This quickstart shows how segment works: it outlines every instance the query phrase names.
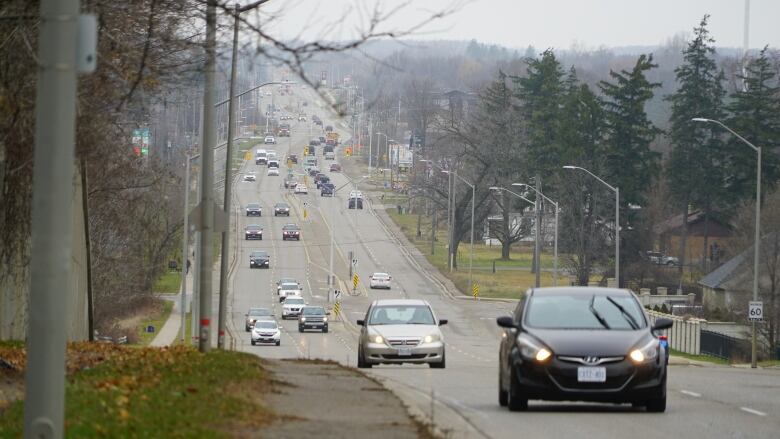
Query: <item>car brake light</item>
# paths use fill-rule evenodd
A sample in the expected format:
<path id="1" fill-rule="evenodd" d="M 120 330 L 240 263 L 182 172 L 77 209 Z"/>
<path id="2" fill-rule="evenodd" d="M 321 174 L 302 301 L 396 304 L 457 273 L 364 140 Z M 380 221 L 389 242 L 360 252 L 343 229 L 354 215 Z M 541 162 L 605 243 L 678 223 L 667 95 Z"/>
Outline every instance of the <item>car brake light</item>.
<path id="1" fill-rule="evenodd" d="M 660 335 L 659 338 L 659 340 L 668 341 L 668 336 L 666 335 Z"/>

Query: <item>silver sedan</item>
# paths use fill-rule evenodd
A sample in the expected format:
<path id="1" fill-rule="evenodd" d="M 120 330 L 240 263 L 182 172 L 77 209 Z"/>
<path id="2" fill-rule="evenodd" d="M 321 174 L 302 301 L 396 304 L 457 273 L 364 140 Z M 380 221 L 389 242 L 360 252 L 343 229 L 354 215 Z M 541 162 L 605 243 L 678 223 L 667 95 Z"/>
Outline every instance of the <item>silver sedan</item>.
<path id="1" fill-rule="evenodd" d="M 447 323 L 445 319 L 437 319 L 429 303 L 422 300 L 377 300 L 371 304 L 364 319 L 356 321 L 358 325 L 362 326 L 358 345 L 358 368 L 371 368 L 374 364 L 427 363 L 432 368 L 445 368 L 445 348 L 443 336 L 439 327 Z"/>

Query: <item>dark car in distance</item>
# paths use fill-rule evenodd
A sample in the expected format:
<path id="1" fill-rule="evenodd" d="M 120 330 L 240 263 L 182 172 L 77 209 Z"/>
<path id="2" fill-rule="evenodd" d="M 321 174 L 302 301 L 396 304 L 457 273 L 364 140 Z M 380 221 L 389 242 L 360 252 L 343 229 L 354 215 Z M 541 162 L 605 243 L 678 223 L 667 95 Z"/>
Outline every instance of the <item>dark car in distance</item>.
<path id="1" fill-rule="evenodd" d="M 499 404 L 513 411 L 522 411 L 528 409 L 528 400 L 581 401 L 616 403 L 630 403 L 636 407 L 646 407 L 648 412 L 664 412 L 666 408 L 667 363 L 666 352 L 659 340 L 660 331 L 671 328 L 673 321 L 659 317 L 652 326 L 641 305 L 633 293 L 626 289 L 582 287 L 531 288 L 518 304 L 512 316 L 498 317 L 497 322 L 504 330 L 499 353 Z"/>
<path id="2" fill-rule="evenodd" d="M 322 331 L 324 333 L 328 333 L 328 312 L 322 306 L 305 306 L 299 315 L 298 320 L 298 331 L 303 332 L 308 329 L 314 329 Z"/>
<path id="3" fill-rule="evenodd" d="M 250 224 L 245 227 L 245 239 L 248 240 L 255 240 L 253 239 L 262 240 L 263 238 L 263 230 L 261 226 L 254 224 Z"/>
<path id="4" fill-rule="evenodd" d="M 333 197 L 334 195 L 335 186 L 331 183 L 324 183 L 321 187 L 321 196 L 323 197 L 328 196 Z"/>
<path id="5" fill-rule="evenodd" d="M 300 241 L 300 228 L 297 224 L 290 223 L 283 226 L 282 230 L 283 234 L 283 240 L 293 239 L 299 241 Z"/>
<path id="6" fill-rule="evenodd" d="M 297 154 L 289 154 L 288 157 L 288 159 L 291 163 L 296 164 L 298 163 L 298 158 Z"/>
<path id="7" fill-rule="evenodd" d="M 262 210 L 260 204 L 256 203 L 250 203 L 246 205 L 246 216 L 262 216 Z"/>
<path id="8" fill-rule="evenodd" d="M 287 203 L 283 203 L 279 202 L 281 203 L 276 203 L 274 206 L 274 216 L 290 216 L 290 208 L 288 204 Z"/>
<path id="9" fill-rule="evenodd" d="M 267 251 L 252 251 L 249 256 L 250 262 L 250 268 L 270 268 L 270 257 Z"/>

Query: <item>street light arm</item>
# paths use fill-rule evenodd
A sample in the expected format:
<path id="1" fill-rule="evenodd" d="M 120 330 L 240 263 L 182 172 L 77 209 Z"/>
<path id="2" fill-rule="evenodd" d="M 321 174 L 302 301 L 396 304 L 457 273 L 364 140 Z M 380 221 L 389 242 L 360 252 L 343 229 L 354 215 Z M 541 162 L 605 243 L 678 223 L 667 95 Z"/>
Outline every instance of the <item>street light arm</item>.
<path id="1" fill-rule="evenodd" d="M 610 189 L 614 192 L 616 192 L 617 188 L 612 186 L 596 175 L 594 174 L 590 171 L 584 168 L 577 166 L 563 166 L 564 169 L 574 169 L 581 170 L 587 173 L 599 181 Z"/>
<path id="2" fill-rule="evenodd" d="M 473 184 L 469 183 L 466 179 L 456 173 L 453 173 L 453 175 L 457 177 L 462 181 L 473 189 L 475 188 Z M 450 174 L 450 171 L 442 169 L 442 172 L 448 174 Z"/>
<path id="3" fill-rule="evenodd" d="M 554 205 L 557 210 L 558 203 L 546 196 L 533 186 L 523 183 L 513 183 L 512 186 L 523 186 L 531 189 L 535 191 L 535 193 L 543 198 L 550 203 Z"/>
<path id="4" fill-rule="evenodd" d="M 259 0 L 252 3 L 242 7 L 238 8 L 238 13 L 242 13 L 255 8 L 269 1 L 270 0 Z"/>
<path id="5" fill-rule="evenodd" d="M 720 126 L 729 132 L 749 146 L 756 152 L 760 149 L 754 145 L 743 137 L 727 126 L 718 120 L 702 118 L 693 118 L 692 121 L 697 122 L 709 123 L 708 122 L 714 123 Z"/>
<path id="6" fill-rule="evenodd" d="M 508 189 L 501 187 L 490 187 L 489 189 L 497 191 L 505 191 L 531 204 L 535 205 L 536 203 L 512 191 Z"/>
<path id="7" fill-rule="evenodd" d="M 271 82 L 267 82 L 256 86 L 234 96 L 234 98 L 238 98 L 249 93 L 254 91 L 262 87 L 269 85 L 274 85 L 285 84 L 285 83 L 277 81 L 273 81 Z M 214 106 L 215 108 L 225 104 L 229 102 L 230 98 L 217 102 Z M 287 82 L 286 84 L 295 84 L 292 82 Z"/>

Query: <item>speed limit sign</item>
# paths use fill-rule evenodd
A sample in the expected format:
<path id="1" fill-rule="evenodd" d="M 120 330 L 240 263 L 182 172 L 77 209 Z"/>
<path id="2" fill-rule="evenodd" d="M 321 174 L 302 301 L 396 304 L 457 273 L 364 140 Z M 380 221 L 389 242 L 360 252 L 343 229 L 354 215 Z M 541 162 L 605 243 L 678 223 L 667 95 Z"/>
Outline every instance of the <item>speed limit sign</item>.
<path id="1" fill-rule="evenodd" d="M 748 317 L 749 321 L 763 321 L 763 303 L 760 301 L 749 301 L 749 308 Z"/>

